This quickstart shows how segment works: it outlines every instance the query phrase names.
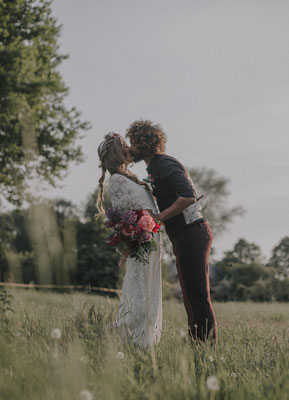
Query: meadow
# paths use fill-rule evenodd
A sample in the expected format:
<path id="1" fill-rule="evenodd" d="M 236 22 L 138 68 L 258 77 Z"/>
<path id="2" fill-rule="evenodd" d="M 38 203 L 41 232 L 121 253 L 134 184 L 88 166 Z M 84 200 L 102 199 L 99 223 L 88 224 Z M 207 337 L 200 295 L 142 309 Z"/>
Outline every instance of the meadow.
<path id="1" fill-rule="evenodd" d="M 190 346 L 185 334 L 186 318 L 183 303 L 164 301 L 163 330 L 162 341 L 151 351 L 142 351 L 129 342 L 123 342 L 112 324 L 119 299 L 81 293 L 63 294 L 18 289 L 8 291 L 14 298 L 1 301 L 0 348 L 0 398 L 4 400 L 46 400 L 50 399 L 71 400 L 154 399 L 158 400 L 207 399 L 285 400 L 289 398 L 289 305 L 284 303 L 214 303 L 218 324 L 219 339 L 217 345 L 210 342 Z M 8 311 L 10 299 L 12 311 Z"/>

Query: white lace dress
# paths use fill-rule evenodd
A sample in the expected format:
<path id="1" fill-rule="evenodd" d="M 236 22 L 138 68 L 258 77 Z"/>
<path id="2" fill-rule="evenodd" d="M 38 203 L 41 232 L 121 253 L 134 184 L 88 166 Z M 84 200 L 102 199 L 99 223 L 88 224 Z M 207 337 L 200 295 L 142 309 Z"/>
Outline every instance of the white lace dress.
<path id="1" fill-rule="evenodd" d="M 157 250 L 151 254 L 148 264 L 142 264 L 132 259 L 128 258 L 125 266 L 126 270 L 122 290 L 121 302 L 117 314 L 115 325 L 121 329 L 122 335 L 127 335 L 132 338 L 133 342 L 143 348 L 148 348 L 159 342 L 161 336 L 162 322 L 162 294 L 161 279 L 160 256 L 160 234 L 156 234 L 155 239 L 159 245 Z M 158 212 L 157 207 L 150 193 L 142 187 L 124 176 L 117 174 L 113 174 L 109 183 L 109 192 L 113 207 L 124 207 L 128 209 L 138 208 L 151 210 L 155 213 Z"/>

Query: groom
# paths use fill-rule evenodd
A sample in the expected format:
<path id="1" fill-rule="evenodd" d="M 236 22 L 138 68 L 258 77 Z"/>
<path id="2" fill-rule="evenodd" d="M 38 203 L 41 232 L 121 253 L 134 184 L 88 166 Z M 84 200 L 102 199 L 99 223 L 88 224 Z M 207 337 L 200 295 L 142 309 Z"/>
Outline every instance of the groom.
<path id="1" fill-rule="evenodd" d="M 210 296 L 209 269 L 209 256 L 212 239 L 212 232 L 208 223 L 201 213 L 201 208 L 198 202 L 196 190 L 192 181 L 186 170 L 180 162 L 164 153 L 166 140 L 166 136 L 161 127 L 147 120 L 140 120 L 132 123 L 127 131 L 126 136 L 130 141 L 131 145 L 130 149 L 135 163 L 144 160 L 146 164 L 150 182 L 159 207 L 160 213 L 157 218 L 164 223 L 166 231 L 172 243 L 176 260 L 178 275 L 182 290 L 185 308 L 188 316 L 188 327 L 191 340 L 206 340 L 211 332 L 214 339 L 217 337 L 216 322 Z"/>

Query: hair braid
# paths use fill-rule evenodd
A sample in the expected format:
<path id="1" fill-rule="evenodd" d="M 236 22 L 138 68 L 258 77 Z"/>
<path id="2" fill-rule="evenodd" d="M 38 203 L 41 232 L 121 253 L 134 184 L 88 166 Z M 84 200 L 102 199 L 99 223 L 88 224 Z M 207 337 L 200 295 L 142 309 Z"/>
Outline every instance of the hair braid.
<path id="1" fill-rule="evenodd" d="M 104 184 L 106 173 L 106 169 L 104 168 L 102 168 L 102 175 L 100 179 L 99 180 L 99 186 L 97 198 L 96 203 L 96 208 L 98 211 L 98 213 L 96 215 L 97 218 L 104 214 L 105 212 L 104 207 L 103 209 L 104 193 Z"/>
<path id="2" fill-rule="evenodd" d="M 106 174 L 106 170 L 107 170 L 104 164 L 104 161 L 114 141 L 115 137 L 110 134 L 106 134 L 105 137 L 104 141 L 99 145 L 98 149 L 98 153 L 100 161 L 100 163 L 99 167 L 102 168 L 102 174 L 99 180 L 99 185 L 97 198 L 96 203 L 96 207 L 97 211 L 96 218 L 98 218 L 102 215 L 106 213 L 105 212 L 103 205 L 104 197 L 104 183 Z"/>

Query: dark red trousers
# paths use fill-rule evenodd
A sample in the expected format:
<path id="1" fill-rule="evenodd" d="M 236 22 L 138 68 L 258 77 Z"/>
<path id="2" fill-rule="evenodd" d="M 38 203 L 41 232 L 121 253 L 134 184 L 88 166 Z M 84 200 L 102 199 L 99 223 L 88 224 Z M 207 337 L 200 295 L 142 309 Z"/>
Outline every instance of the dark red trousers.
<path id="1" fill-rule="evenodd" d="M 183 296 L 185 308 L 188 316 L 188 323 L 189 335 L 192 340 L 206 340 L 211 333 L 215 340 L 217 337 L 216 320 L 211 301 L 210 294 L 209 269 L 209 255 L 213 236 L 210 226 L 206 220 L 198 223 L 186 226 L 176 237 L 169 236 L 173 246 L 173 250 L 176 257 L 176 261 L 178 274 Z"/>

